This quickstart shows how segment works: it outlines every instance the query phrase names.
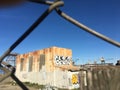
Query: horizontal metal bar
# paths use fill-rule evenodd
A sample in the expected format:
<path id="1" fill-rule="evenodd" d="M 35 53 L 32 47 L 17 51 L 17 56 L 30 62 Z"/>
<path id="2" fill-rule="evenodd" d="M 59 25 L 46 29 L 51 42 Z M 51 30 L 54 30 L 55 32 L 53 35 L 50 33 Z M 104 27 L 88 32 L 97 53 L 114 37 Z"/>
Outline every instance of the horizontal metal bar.
<path id="1" fill-rule="evenodd" d="M 63 12 L 58 8 L 56 8 L 56 12 L 62 17 L 68 21 L 82 29 L 91 34 L 105 41 L 118 47 L 120 47 L 120 43 L 107 37 L 107 36 L 102 35 L 104 34 L 99 33 L 92 29 L 88 27 L 74 19 Z"/>
<path id="2" fill-rule="evenodd" d="M 51 5 L 55 2 L 49 1 L 37 0 L 28 0 L 28 1 L 41 4 Z"/>
<path id="3" fill-rule="evenodd" d="M 37 26 L 52 12 L 53 8 L 54 9 L 57 7 L 65 5 L 63 4 L 65 3 L 61 1 L 57 1 L 59 2 L 56 2 L 49 7 L 37 20 L 33 25 L 29 28 L 28 29 L 21 37 L 16 40 L 17 41 L 13 43 L 10 47 L 11 48 L 7 48 L 9 49 L 0 57 L 0 65 L 1 63 L 5 57 L 9 55 L 11 51 L 23 41 L 32 31 L 34 31 Z"/>

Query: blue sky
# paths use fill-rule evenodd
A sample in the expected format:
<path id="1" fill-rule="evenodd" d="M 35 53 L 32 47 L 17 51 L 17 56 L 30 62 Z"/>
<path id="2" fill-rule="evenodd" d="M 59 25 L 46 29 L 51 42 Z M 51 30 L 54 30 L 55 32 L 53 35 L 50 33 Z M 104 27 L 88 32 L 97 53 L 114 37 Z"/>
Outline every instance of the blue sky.
<path id="1" fill-rule="evenodd" d="M 97 60 L 101 57 L 103 57 L 107 60 L 111 59 L 109 58 L 115 58 L 110 61 L 106 61 L 109 62 L 116 62 L 116 59 L 120 59 L 120 50 L 119 48 L 108 43 L 86 32 L 70 23 L 62 18 L 54 11 L 35 29 L 35 31 L 30 34 L 17 48 L 15 48 L 13 52 L 23 53 L 27 53 L 27 52 L 41 49 L 46 48 L 53 46 L 55 46 L 72 49 L 73 53 L 73 58 L 75 59 L 79 58 L 81 59 L 75 63 L 79 63 L 77 64 L 85 63 L 89 61 L 94 62 L 92 61 Z M 115 40 L 120 41 L 120 9 L 120 1 L 118 0 L 64 0 L 65 4 L 61 9 L 63 11 L 77 20 L 91 28 Z M 20 5 L 16 7 L 8 8 L 4 9 L 0 9 L 0 47 L 1 45 L 0 51 L 0 55 L 2 55 L 7 48 L 27 29 L 48 7 L 48 6 L 33 3 L 27 2 L 25 3 Z"/>

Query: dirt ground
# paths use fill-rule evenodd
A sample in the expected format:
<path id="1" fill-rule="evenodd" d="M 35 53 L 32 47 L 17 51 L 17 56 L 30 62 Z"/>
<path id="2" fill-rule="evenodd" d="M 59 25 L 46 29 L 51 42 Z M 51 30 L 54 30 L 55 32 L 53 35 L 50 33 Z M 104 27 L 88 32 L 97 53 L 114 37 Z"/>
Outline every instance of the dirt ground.
<path id="1" fill-rule="evenodd" d="M 13 84 L 9 82 L 14 81 L 10 78 L 7 78 L 7 79 L 1 82 L 0 83 L 0 90 L 23 90 L 17 85 L 11 85 Z M 39 90 L 34 88 L 29 87 L 28 86 L 29 90 Z M 0 77 L 1 77 L 1 76 L 0 75 Z"/>
<path id="2" fill-rule="evenodd" d="M 22 90 L 20 87 L 16 85 L 16 86 L 8 84 L 0 84 L 0 90 Z M 39 90 L 34 88 L 29 87 L 28 86 L 29 90 Z"/>
<path id="3" fill-rule="evenodd" d="M 3 84 L 5 85 L 0 85 L 0 90 L 23 90 L 18 86 L 7 85 Z M 37 90 L 39 89 L 29 88 L 28 86 L 29 90 Z"/>

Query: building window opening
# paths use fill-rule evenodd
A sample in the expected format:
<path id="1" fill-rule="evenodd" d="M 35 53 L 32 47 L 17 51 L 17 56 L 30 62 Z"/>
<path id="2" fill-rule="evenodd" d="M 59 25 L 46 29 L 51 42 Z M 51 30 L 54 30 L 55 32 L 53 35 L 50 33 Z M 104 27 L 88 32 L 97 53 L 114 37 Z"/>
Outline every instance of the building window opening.
<path id="1" fill-rule="evenodd" d="M 21 58 L 20 61 L 20 71 L 23 71 L 24 59 L 25 58 Z"/>
<path id="2" fill-rule="evenodd" d="M 43 65 L 44 67 L 45 63 L 45 55 L 43 54 L 41 54 L 38 59 L 39 63 L 39 70 L 43 69 L 42 68 Z"/>
<path id="3" fill-rule="evenodd" d="M 29 59 L 29 66 L 28 70 L 30 73 L 33 69 L 33 56 L 30 56 Z"/>

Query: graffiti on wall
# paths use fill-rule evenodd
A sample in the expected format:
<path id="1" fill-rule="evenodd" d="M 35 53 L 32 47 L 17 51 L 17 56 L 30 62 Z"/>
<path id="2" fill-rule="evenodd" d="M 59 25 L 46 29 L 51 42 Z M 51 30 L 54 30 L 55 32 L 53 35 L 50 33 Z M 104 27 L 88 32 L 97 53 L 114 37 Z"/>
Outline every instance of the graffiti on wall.
<path id="1" fill-rule="evenodd" d="M 58 65 L 69 65 L 71 62 L 71 57 L 66 56 L 68 57 L 62 56 L 55 56 L 55 63 Z"/>
<path id="2" fill-rule="evenodd" d="M 78 75 L 77 74 L 73 74 L 72 77 L 72 84 L 78 84 Z"/>
<path id="3" fill-rule="evenodd" d="M 71 81 L 74 87 L 75 88 L 79 88 L 79 81 L 78 74 L 72 74 L 72 76 Z"/>

